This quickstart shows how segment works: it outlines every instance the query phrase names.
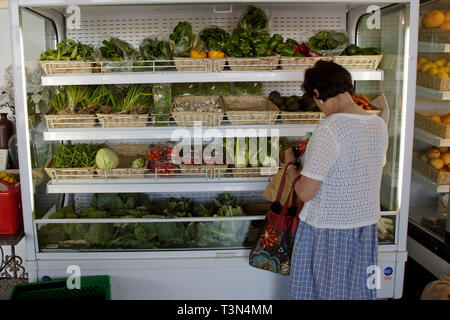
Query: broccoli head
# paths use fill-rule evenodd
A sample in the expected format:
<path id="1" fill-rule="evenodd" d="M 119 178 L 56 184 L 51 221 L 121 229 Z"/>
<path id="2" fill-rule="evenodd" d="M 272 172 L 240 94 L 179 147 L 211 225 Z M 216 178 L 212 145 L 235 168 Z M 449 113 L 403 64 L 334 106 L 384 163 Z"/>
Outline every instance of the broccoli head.
<path id="1" fill-rule="evenodd" d="M 51 219 L 74 219 L 78 218 L 78 216 L 75 211 L 72 207 L 64 207 L 66 208 L 62 208 L 57 211 L 53 213 L 48 217 Z"/>
<path id="2" fill-rule="evenodd" d="M 113 225 L 112 224 L 100 223 L 94 223 L 90 224 L 89 229 L 86 240 L 92 245 L 101 246 L 107 246 L 113 239 L 115 234 Z"/>
<path id="3" fill-rule="evenodd" d="M 64 230 L 71 240 L 85 240 L 87 237 L 89 230 L 89 226 L 90 225 L 86 224 L 70 223 L 72 224 L 65 224 L 64 226 Z"/>
<path id="4" fill-rule="evenodd" d="M 81 212 L 80 214 L 80 218 L 93 218 L 91 219 L 100 218 L 108 218 L 109 216 L 108 212 L 103 210 L 101 210 L 91 207 L 89 207 Z"/>
<path id="5" fill-rule="evenodd" d="M 64 225 L 62 224 L 49 224 L 42 226 L 38 231 L 39 243 L 42 247 L 48 244 L 57 244 L 60 242 L 68 239 L 67 235 L 64 230 Z"/>
<path id="6" fill-rule="evenodd" d="M 154 240 L 157 236 L 157 234 L 158 233 L 149 231 L 148 228 L 146 228 L 145 224 L 141 224 L 137 225 L 134 231 L 136 238 L 139 241 L 149 241 Z"/>

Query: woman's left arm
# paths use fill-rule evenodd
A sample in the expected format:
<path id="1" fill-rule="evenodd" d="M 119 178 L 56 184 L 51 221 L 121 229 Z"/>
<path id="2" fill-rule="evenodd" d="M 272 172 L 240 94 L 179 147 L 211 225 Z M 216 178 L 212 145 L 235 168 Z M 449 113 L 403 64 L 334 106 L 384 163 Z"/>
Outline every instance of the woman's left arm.
<path id="1" fill-rule="evenodd" d="M 301 176 L 299 180 L 294 184 L 294 189 L 298 197 L 304 202 L 310 201 L 317 193 L 321 185 L 322 181 L 316 180 L 305 176 Z M 300 176 L 297 170 L 294 166 L 289 166 L 287 170 L 288 179 L 292 184 L 296 178 Z M 296 159 L 292 151 L 292 150 L 286 150 L 286 159 Z"/>
<path id="2" fill-rule="evenodd" d="M 304 164 L 302 170 L 300 179 L 294 180 L 299 177 L 299 175 L 295 166 L 288 163 L 295 163 L 296 159 L 292 150 L 291 149 L 285 150 L 285 160 L 288 165 L 287 170 L 288 178 L 291 183 L 295 183 L 294 188 L 297 195 L 304 203 L 312 199 L 317 194 L 322 183 L 334 163 L 337 156 L 337 141 L 329 128 L 323 126 L 316 128 L 307 146 L 304 156 Z"/>
<path id="3" fill-rule="evenodd" d="M 303 202 L 307 202 L 314 198 L 318 191 L 321 185 L 322 181 L 316 180 L 310 178 L 305 176 L 301 176 L 299 181 L 295 184 L 294 188 L 297 195 Z M 295 169 L 292 168 L 288 170 L 288 174 L 291 184 L 298 174 Z M 292 175 L 294 178 L 291 178 Z"/>

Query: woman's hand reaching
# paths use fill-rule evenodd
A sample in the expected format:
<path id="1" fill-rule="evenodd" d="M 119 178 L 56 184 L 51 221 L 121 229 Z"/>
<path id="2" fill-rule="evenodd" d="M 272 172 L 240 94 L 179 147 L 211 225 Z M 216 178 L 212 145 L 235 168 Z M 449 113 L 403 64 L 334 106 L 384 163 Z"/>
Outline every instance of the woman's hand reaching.
<path id="1" fill-rule="evenodd" d="M 293 150 L 290 148 L 289 148 L 285 150 L 285 163 L 295 163 L 297 159 L 295 157 Z"/>

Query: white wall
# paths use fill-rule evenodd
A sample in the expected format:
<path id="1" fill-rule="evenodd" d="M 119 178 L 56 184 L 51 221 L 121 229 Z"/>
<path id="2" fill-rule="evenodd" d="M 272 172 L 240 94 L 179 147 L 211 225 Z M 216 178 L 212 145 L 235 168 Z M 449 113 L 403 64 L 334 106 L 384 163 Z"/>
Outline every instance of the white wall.
<path id="1" fill-rule="evenodd" d="M 11 50 L 9 16 L 9 12 L 7 8 L 4 8 L 2 1 L 0 1 L 0 41 L 2 48 L 0 51 L 0 86 L 6 85 L 5 84 L 4 76 L 5 72 L 5 68 L 12 64 Z M 16 248 L 16 254 L 24 258 L 25 256 L 25 241 L 22 240 Z M 3 247 L 5 254 L 10 254 L 10 247 Z M 2 110 L 0 107 L 0 112 L 10 111 L 8 109 Z"/>

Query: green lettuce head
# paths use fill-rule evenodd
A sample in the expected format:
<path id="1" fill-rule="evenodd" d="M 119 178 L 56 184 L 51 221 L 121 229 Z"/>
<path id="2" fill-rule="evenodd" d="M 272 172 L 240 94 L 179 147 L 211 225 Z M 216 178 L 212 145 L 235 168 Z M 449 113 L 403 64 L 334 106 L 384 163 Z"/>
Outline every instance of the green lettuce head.
<path id="1" fill-rule="evenodd" d="M 117 154 L 112 150 L 108 148 L 102 148 L 97 152 L 96 159 L 96 166 L 100 169 L 113 169 L 118 167 L 119 163 L 119 158 Z"/>

